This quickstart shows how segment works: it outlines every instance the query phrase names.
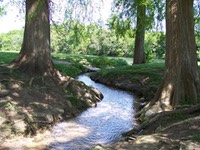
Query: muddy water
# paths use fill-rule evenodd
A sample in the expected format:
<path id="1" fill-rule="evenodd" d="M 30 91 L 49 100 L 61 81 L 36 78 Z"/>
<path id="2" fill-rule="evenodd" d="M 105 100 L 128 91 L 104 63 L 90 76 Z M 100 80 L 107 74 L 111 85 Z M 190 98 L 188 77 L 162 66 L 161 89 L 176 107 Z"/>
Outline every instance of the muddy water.
<path id="1" fill-rule="evenodd" d="M 98 89 L 103 93 L 104 97 L 103 101 L 97 104 L 97 108 L 90 108 L 86 111 L 85 111 L 79 116 L 73 119 L 57 124 L 53 129 L 52 137 L 54 140 L 47 149 L 66 150 L 81 150 L 90 149 L 93 145 L 100 144 L 110 144 L 122 138 L 121 134 L 127 131 L 132 128 L 134 124 L 133 119 L 134 112 L 133 109 L 133 101 L 134 97 L 129 93 L 114 89 L 108 87 L 94 82 L 86 75 L 83 75 L 78 77 L 79 80 L 90 86 L 92 86 Z"/>

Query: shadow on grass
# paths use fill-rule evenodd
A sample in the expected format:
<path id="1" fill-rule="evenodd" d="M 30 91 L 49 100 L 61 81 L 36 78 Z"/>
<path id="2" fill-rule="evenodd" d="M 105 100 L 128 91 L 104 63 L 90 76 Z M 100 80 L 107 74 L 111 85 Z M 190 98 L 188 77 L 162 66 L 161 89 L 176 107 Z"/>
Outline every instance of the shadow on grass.
<path id="1" fill-rule="evenodd" d="M 13 59 L 15 59 L 19 52 L 15 51 L 17 52 L 10 51 L 4 52 L 0 51 L 0 64 L 6 64 L 10 63 Z"/>

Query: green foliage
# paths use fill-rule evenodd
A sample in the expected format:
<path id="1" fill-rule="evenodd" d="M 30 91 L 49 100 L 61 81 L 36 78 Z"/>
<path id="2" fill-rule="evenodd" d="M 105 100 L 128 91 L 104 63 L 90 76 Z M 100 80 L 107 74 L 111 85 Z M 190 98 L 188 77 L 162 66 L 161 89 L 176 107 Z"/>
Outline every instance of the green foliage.
<path id="1" fill-rule="evenodd" d="M 131 24 L 133 27 L 135 20 L 136 22 L 136 18 L 138 17 L 140 18 L 145 16 L 138 16 L 139 13 L 137 12 L 137 8 L 141 6 L 145 6 L 146 8 L 146 14 L 144 23 L 145 25 L 146 30 L 152 29 L 152 27 L 157 23 L 154 21 L 160 22 L 164 19 L 165 3 L 163 0 L 136 0 L 132 1 L 122 0 L 115 0 L 114 3 L 114 16 L 117 16 L 112 19 L 114 23 L 116 21 L 114 18 L 118 18 L 119 20 L 117 22 L 124 27 L 124 31 L 128 29 L 129 29 L 130 25 L 128 26 L 123 26 L 123 22 L 125 23 L 127 19 L 131 21 L 133 23 Z M 115 27 L 119 27 L 117 24 Z M 119 32 L 119 33 L 120 34 L 122 32 Z M 121 31 L 122 30 L 117 30 L 120 31 Z"/>
<path id="2" fill-rule="evenodd" d="M 117 39 L 116 35 L 115 35 L 114 31 L 111 31 L 109 32 L 105 30 L 102 30 L 97 33 L 97 34 L 92 36 L 91 38 L 91 42 L 89 44 L 87 48 L 89 52 L 89 54 L 97 55 L 100 56 L 104 55 L 109 56 L 130 56 L 128 57 L 132 56 L 132 52 L 133 42 L 131 38 L 123 38 Z"/>
<path id="3" fill-rule="evenodd" d="M 77 22 L 69 21 L 64 24 L 58 26 L 58 25 L 52 27 L 52 51 L 55 52 L 64 52 L 68 53 L 85 54 L 96 55 L 103 56 L 101 55 L 114 56 L 132 56 L 133 44 L 133 39 L 129 38 L 121 37 L 119 40 L 116 35 L 114 30 L 110 31 L 100 28 L 96 25 L 92 24 L 86 26 Z"/>
<path id="4" fill-rule="evenodd" d="M 22 43 L 23 35 L 23 30 L 15 30 L 11 31 L 7 33 L 0 33 L 0 51 L 19 51 L 21 47 Z"/>
<path id="5" fill-rule="evenodd" d="M 128 19 L 124 20 L 120 19 L 120 17 L 115 14 L 112 14 L 109 20 L 108 27 L 109 25 L 109 29 L 114 30 L 117 37 L 119 38 L 120 36 L 124 37 L 128 35 L 130 37 L 134 37 L 134 35 L 135 31 L 132 29 L 131 24 L 131 19 Z"/>
<path id="6" fill-rule="evenodd" d="M 91 35 L 95 27 L 95 25 L 92 25 L 86 26 L 78 22 L 72 21 L 67 21 L 67 22 L 61 25 L 58 25 L 52 26 L 51 35 L 52 33 L 52 50 L 55 52 L 60 52 L 75 53 L 87 54 L 86 49 L 88 44 L 90 40 Z"/>
<path id="7" fill-rule="evenodd" d="M 148 32 L 147 34 L 146 32 L 145 45 L 145 56 L 147 61 L 149 61 L 156 58 L 164 58 L 166 44 L 165 41 L 165 34 L 162 32 Z"/>
<path id="8" fill-rule="evenodd" d="M 6 14 L 6 9 L 5 8 L 6 6 L 2 4 L 2 1 L 1 3 L 2 0 L 0 0 L 1 4 L 0 2 L 0 17 Z"/>
<path id="9" fill-rule="evenodd" d="M 6 12 L 4 8 L 0 6 L 0 16 L 4 15 L 5 13 L 6 15 Z"/>
<path id="10" fill-rule="evenodd" d="M 51 48 L 52 52 L 62 52 L 70 54 L 81 54 L 92 55 L 105 56 L 128 57 L 133 57 L 134 41 L 133 34 L 134 36 L 134 31 L 132 30 L 127 31 L 123 38 L 116 35 L 115 29 L 111 30 L 108 30 L 100 28 L 96 24 L 84 25 L 73 21 L 69 21 L 64 24 L 52 26 L 51 29 Z M 165 42 L 165 35 L 161 32 L 150 32 L 146 34 L 145 45 L 145 50 L 147 61 L 155 58 L 162 58 L 164 54 Z M 23 30 L 12 31 L 8 33 L 1 34 L 0 39 L 0 51 L 19 51 L 21 47 L 23 35 Z"/>

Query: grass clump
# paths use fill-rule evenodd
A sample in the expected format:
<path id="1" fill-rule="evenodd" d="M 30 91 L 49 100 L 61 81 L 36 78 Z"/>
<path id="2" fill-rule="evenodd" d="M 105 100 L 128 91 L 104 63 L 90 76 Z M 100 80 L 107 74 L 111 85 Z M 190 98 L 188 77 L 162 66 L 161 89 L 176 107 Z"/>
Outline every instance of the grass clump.
<path id="1" fill-rule="evenodd" d="M 72 96 L 68 97 L 68 98 L 73 106 L 77 108 L 78 110 L 82 110 L 88 107 L 87 103 L 85 101 L 81 100 L 76 97 Z"/>
<path id="2" fill-rule="evenodd" d="M 83 65 L 76 63 L 68 65 L 62 64 L 57 64 L 55 65 L 56 69 L 57 69 L 61 72 L 68 76 L 75 77 L 81 74 L 82 73 L 86 72 L 86 68 L 84 67 L 83 66 Z"/>
<path id="3" fill-rule="evenodd" d="M 102 57 L 98 57 L 92 60 L 94 61 L 90 62 L 93 64 L 91 65 L 99 68 L 112 67 L 114 67 L 124 66 L 128 65 L 126 61 L 122 59 L 113 59 L 113 58 L 111 59 L 107 57 L 103 56 Z"/>
<path id="4" fill-rule="evenodd" d="M 200 134 L 195 134 L 191 136 L 190 139 L 193 141 L 200 142 Z"/>

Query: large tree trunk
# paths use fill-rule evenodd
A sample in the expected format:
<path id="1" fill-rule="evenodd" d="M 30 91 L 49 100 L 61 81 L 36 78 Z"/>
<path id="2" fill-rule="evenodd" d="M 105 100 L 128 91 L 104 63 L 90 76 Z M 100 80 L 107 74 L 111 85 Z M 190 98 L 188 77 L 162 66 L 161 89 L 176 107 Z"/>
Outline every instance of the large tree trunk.
<path id="1" fill-rule="evenodd" d="M 166 58 L 164 78 L 153 100 L 147 108 L 146 116 L 151 115 L 154 113 L 163 111 L 167 110 L 171 110 L 175 108 L 177 104 L 194 104 L 200 101 L 200 80 L 198 67 L 197 62 L 197 56 L 195 46 L 194 26 L 193 15 L 193 0 L 167 0 L 166 7 L 167 16 L 166 21 Z"/>
<path id="2" fill-rule="evenodd" d="M 173 108 L 176 104 L 185 103 L 196 103 L 199 98 L 199 72 L 197 62 L 197 55 L 195 45 L 194 25 L 193 12 L 193 0 L 184 1 L 182 0 L 167 0 L 167 6 L 166 33 L 166 44 L 167 48 L 166 55 L 166 61 L 164 79 L 162 84 L 155 98 L 161 101 L 167 105 L 171 105 Z"/>
<path id="3" fill-rule="evenodd" d="M 25 72 L 25 73 L 34 74 L 38 74 L 42 75 L 48 72 L 51 67 L 52 69 L 52 64 L 50 56 L 50 31 L 49 10 L 49 0 L 26 0 L 26 13 L 25 28 L 23 42 L 21 50 L 17 59 L 11 63 L 12 66 L 17 68 Z"/>
<path id="4" fill-rule="evenodd" d="M 138 64 L 145 63 L 144 47 L 145 31 L 145 27 L 146 11 L 146 6 L 143 4 L 139 3 L 137 7 L 137 18 L 136 33 L 135 42 L 134 53 L 134 57 L 133 61 L 134 60 L 133 64 Z"/>

